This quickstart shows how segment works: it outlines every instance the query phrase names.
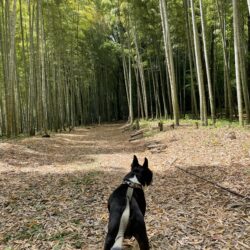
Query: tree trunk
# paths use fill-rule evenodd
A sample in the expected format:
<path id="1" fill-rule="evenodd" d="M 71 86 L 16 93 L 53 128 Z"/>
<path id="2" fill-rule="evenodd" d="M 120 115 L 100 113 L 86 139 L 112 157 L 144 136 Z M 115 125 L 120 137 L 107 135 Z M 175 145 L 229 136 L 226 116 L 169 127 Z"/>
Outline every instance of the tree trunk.
<path id="1" fill-rule="evenodd" d="M 157 92 L 156 83 L 154 78 L 154 74 L 152 68 L 152 66 L 149 71 L 150 71 L 151 74 L 149 74 L 149 84 L 151 85 L 150 77 L 152 79 L 152 83 L 154 96 L 155 110 L 155 118 L 158 119 L 159 117 L 159 110 L 158 105 Z"/>
<path id="2" fill-rule="evenodd" d="M 243 114 L 242 95 L 242 88 L 240 76 L 239 54 L 239 25 L 238 6 L 238 0 L 232 0 L 233 4 L 233 18 L 234 38 L 234 44 L 235 62 L 236 82 L 237 93 L 238 113 L 239 117 L 239 121 L 240 125 L 243 125 Z"/>
<path id="3" fill-rule="evenodd" d="M 149 104 L 150 110 L 150 115 L 153 120 L 154 116 L 153 103 L 153 101 L 152 86 L 150 80 L 149 81 L 149 98 L 150 106 Z M 148 69 L 147 71 L 148 75 L 148 79 L 150 79 L 150 70 Z"/>
<path id="4" fill-rule="evenodd" d="M 231 84 L 229 72 L 229 61 L 227 55 L 227 51 L 226 53 L 227 48 L 225 34 L 224 28 L 222 15 L 219 4 L 218 0 L 216 0 L 217 9 L 218 13 L 220 26 L 221 32 L 221 36 L 223 48 L 224 67 L 224 71 L 225 77 L 224 79 L 225 83 L 224 92 L 225 90 L 225 104 L 229 104 L 227 105 L 225 105 L 226 110 L 226 114 L 229 114 L 229 119 L 232 120 L 233 118 L 232 96 Z"/>
<path id="5" fill-rule="evenodd" d="M 47 134 L 48 126 L 47 113 L 48 115 L 47 104 L 47 95 L 45 73 L 45 41 L 44 32 L 43 17 L 41 4 L 41 0 L 38 0 L 38 7 L 39 15 L 41 19 L 40 26 L 40 30 L 41 46 L 40 50 L 41 56 L 40 55 L 41 65 L 41 93 L 40 93 L 42 97 L 42 118 L 43 130 L 45 134 Z"/>
<path id="6" fill-rule="evenodd" d="M 129 69 L 128 77 L 129 93 L 129 101 L 130 99 L 129 106 L 129 111 L 130 123 L 133 123 L 134 119 L 133 104 L 132 86 L 132 78 L 131 65 L 131 61 L 130 54 L 128 59 L 129 61 L 129 67 L 128 65 Z"/>
<path id="7" fill-rule="evenodd" d="M 187 41 L 188 57 L 189 63 L 191 83 L 191 108 L 193 116 L 196 118 L 198 117 L 198 112 L 196 95 L 195 90 L 194 77 L 193 60 L 193 49 L 191 37 L 190 19 L 188 11 L 188 1 L 190 0 L 183 0 L 184 7 L 185 11 L 186 31 Z"/>
<path id="8" fill-rule="evenodd" d="M 194 4 L 193 0 L 190 0 L 192 16 L 193 29 L 194 41 L 195 51 L 196 67 L 198 79 L 199 92 L 200 98 L 200 118 L 203 125 L 207 125 L 207 111 L 206 104 L 205 91 L 203 77 L 202 65 L 201 58 L 201 54 L 199 40 L 198 35 L 197 26 L 195 18 Z"/>
<path id="9" fill-rule="evenodd" d="M 22 57 L 24 72 L 25 89 L 24 98 L 24 109 L 23 107 L 25 119 L 24 120 L 25 125 L 24 128 L 24 132 L 28 133 L 28 125 L 27 127 L 28 121 L 28 111 L 29 113 L 28 106 L 29 101 L 28 94 L 29 90 L 28 71 L 26 53 L 25 43 L 24 34 L 23 18 L 22 9 L 22 0 L 19 0 L 20 14 L 20 26 L 21 30 L 22 46 Z"/>
<path id="10" fill-rule="evenodd" d="M 179 107 L 177 93 L 177 89 L 176 82 L 174 65 L 172 48 L 171 45 L 170 33 L 169 29 L 167 12 L 165 0 L 159 0 L 159 5 L 162 23 L 162 26 L 164 41 L 165 54 L 167 63 L 167 71 L 169 74 L 171 92 L 171 96 L 173 111 L 174 121 L 176 125 L 179 125 Z"/>
<path id="11" fill-rule="evenodd" d="M 144 111 L 142 97 L 140 88 L 139 73 L 139 69 L 134 68 L 135 75 L 136 79 L 137 87 L 137 104 L 138 114 L 138 118 L 142 117 L 140 118 L 144 119 Z"/>
<path id="12" fill-rule="evenodd" d="M 164 114 L 164 118 L 167 119 L 168 119 L 168 112 L 167 108 L 166 93 L 165 86 L 163 81 L 162 70 L 159 58 L 159 54 L 158 52 L 157 58 L 157 62 L 159 69 L 160 79 L 161 93 L 163 102 Z"/>
<path id="13" fill-rule="evenodd" d="M 250 109 L 249 90 L 247 84 L 246 66 L 245 53 L 245 44 L 243 41 L 245 41 L 243 31 L 244 33 L 244 27 L 243 29 L 244 23 L 242 22 L 242 18 L 240 21 L 239 19 L 238 43 L 239 45 L 239 58 L 240 68 L 242 87 L 243 95 L 245 107 L 246 115 L 246 121 L 248 125 L 250 122 Z"/>
<path id="14" fill-rule="evenodd" d="M 1 126 L 1 131 L 2 135 L 6 135 L 7 124 L 6 123 L 6 108 L 7 96 L 6 98 L 7 92 L 7 74 L 8 66 L 7 68 L 8 63 L 7 48 L 6 50 L 7 45 L 6 40 L 7 39 L 6 34 L 5 18 L 4 6 L 2 1 L 1 0 L 0 5 L 1 14 L 0 17 L 1 17 L 0 22 L 0 42 L 1 62 L 2 76 L 3 84 L 3 88 L 1 100 L 1 121 L 2 119 Z"/>
<path id="15" fill-rule="evenodd" d="M 13 5 L 13 7 L 10 18 L 10 35 L 10 44 L 8 58 L 9 65 L 8 76 L 8 80 L 7 101 L 7 136 L 9 137 L 13 135 L 17 135 L 16 121 L 15 102 L 15 83 L 16 79 L 15 64 L 15 41 L 16 21 L 16 0 L 14 0 Z"/>
<path id="16" fill-rule="evenodd" d="M 248 59 L 247 64 L 248 62 L 247 69 L 247 76 L 248 80 L 247 78 L 248 83 L 248 87 L 250 90 L 250 13 L 248 16 L 248 41 L 247 43 L 248 47 L 247 45 L 248 54 L 247 61 Z"/>
<path id="17" fill-rule="evenodd" d="M 201 22 L 202 28 L 202 35 L 204 51 L 204 56 L 205 60 L 206 70 L 207 79 L 209 96 L 210 103 L 211 117 L 213 124 L 215 124 L 215 113 L 214 100 L 212 87 L 211 78 L 210 72 L 208 55 L 207 50 L 206 33 L 205 24 L 205 20 L 203 12 L 203 9 L 202 0 L 199 1 L 200 5 Z"/>
<path id="18" fill-rule="evenodd" d="M 29 0 L 29 7 L 28 5 L 29 13 L 29 58 L 30 56 L 29 65 L 29 112 L 29 132 L 31 136 L 34 135 L 35 135 L 35 115 L 36 117 L 35 108 L 35 98 L 36 100 L 35 92 L 34 73 L 34 46 L 33 35 L 33 31 L 34 23 L 33 25 L 34 15 L 34 9 L 32 5 L 31 6 L 31 1 Z"/>
<path id="19" fill-rule="evenodd" d="M 133 29 L 134 40 L 136 51 L 136 55 L 137 63 L 139 71 L 141 84 L 142 88 L 142 94 L 144 107 L 145 115 L 145 119 L 148 120 L 148 108 L 147 99 L 146 84 L 145 79 L 143 66 L 140 53 L 139 50 L 137 39 L 137 35 L 135 29 Z"/>

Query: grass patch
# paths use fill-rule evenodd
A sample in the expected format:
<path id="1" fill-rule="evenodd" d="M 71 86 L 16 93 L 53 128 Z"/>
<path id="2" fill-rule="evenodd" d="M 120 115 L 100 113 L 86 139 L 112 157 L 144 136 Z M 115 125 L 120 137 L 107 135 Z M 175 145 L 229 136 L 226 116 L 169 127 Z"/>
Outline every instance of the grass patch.
<path id="1" fill-rule="evenodd" d="M 80 179 L 76 179 L 74 182 L 74 183 L 76 186 L 85 185 L 89 185 L 93 184 L 96 178 L 100 173 L 99 171 L 93 171 L 91 172 L 90 172 L 84 175 L 84 177 Z"/>
<path id="2" fill-rule="evenodd" d="M 73 242 L 73 246 L 77 249 L 82 249 L 82 247 L 84 243 L 83 241 L 79 240 L 77 241 L 74 243 Z"/>
<path id="3" fill-rule="evenodd" d="M 80 225 L 81 221 L 80 219 L 73 219 L 71 222 L 76 225 Z"/>
<path id="4" fill-rule="evenodd" d="M 217 128 L 226 127 L 240 128 L 243 126 L 240 126 L 238 121 L 234 121 L 230 122 L 229 120 L 223 119 L 219 119 L 215 121 L 217 122 L 216 123 L 215 125 Z M 208 124 L 213 123 L 211 122 L 213 121 L 209 120 L 210 123 Z"/>
<path id="5" fill-rule="evenodd" d="M 54 250 L 58 250 L 63 249 L 64 242 L 65 241 L 61 240 L 51 249 Z"/>
<path id="6" fill-rule="evenodd" d="M 64 241 L 64 238 L 69 236 L 72 232 L 66 231 L 66 230 L 64 231 L 60 231 L 50 236 L 49 239 L 51 241 Z"/>
<path id="7" fill-rule="evenodd" d="M 208 126 L 202 126 L 201 121 L 199 120 L 194 119 L 190 119 L 188 115 L 187 115 L 185 119 L 180 119 L 179 123 L 181 124 L 179 125 L 194 125 L 194 126 L 198 123 L 200 127 L 202 127 L 207 128 L 207 127 L 211 128 L 212 125 L 214 127 L 216 128 L 230 127 L 235 128 L 242 128 L 242 126 L 240 126 L 238 121 L 234 120 L 235 121 L 231 121 L 224 119 L 217 119 L 215 125 L 215 127 L 214 125 L 212 120 L 210 119 L 208 119 Z M 157 126 L 160 121 L 164 123 L 162 124 L 169 125 L 170 125 L 174 123 L 174 120 L 168 119 L 152 119 L 146 120 L 142 119 L 138 122 L 140 123 L 140 128 L 147 129 L 145 128 L 149 128 L 153 126 Z"/>
<path id="8" fill-rule="evenodd" d="M 12 235 L 7 234 L 7 236 L 6 234 L 3 238 L 3 243 L 7 243 L 12 239 Z M 8 249 L 7 247 L 6 249 Z"/>
<path id="9" fill-rule="evenodd" d="M 43 226 L 43 225 L 36 222 L 31 222 L 21 228 L 13 238 L 20 240 L 23 240 L 33 238 L 33 237 L 42 233 L 44 233 Z M 10 237 L 7 236 L 6 241 L 7 242 L 12 239 L 12 236 Z"/>
<path id="10" fill-rule="evenodd" d="M 144 137 L 151 137 L 159 133 L 159 131 L 154 131 L 156 130 L 152 131 L 154 130 L 148 130 L 150 131 L 145 131 L 144 133 Z"/>
<path id="11" fill-rule="evenodd" d="M 48 239 L 51 241 L 58 241 L 56 245 L 52 248 L 55 250 L 57 250 L 62 249 L 67 237 L 67 240 L 74 241 L 70 244 L 75 248 L 78 249 L 81 249 L 84 243 L 84 242 L 82 239 L 82 235 L 81 235 L 77 233 L 73 233 L 69 231 L 61 231 L 63 232 L 59 232 L 53 235 Z"/>

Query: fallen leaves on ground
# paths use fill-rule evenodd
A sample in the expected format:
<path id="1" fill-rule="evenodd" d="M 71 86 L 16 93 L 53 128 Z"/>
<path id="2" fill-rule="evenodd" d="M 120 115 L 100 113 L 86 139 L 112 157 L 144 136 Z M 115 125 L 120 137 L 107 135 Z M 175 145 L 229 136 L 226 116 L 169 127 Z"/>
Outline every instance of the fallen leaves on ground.
<path id="1" fill-rule="evenodd" d="M 119 125 L 106 125 L 106 126 L 87 129 L 81 128 L 70 134 L 63 134 L 53 135 L 48 139 L 43 139 L 38 137 L 6 141 L 0 145 L 0 249 L 55 249 L 82 249 L 87 250 L 102 249 L 105 236 L 105 229 L 108 220 L 107 205 L 108 196 L 121 182 L 124 175 L 129 169 L 133 154 L 139 155 L 139 159 L 148 158 L 155 175 L 153 185 L 145 189 L 147 202 L 146 225 L 152 249 L 212 249 L 250 249 L 250 205 L 249 200 L 245 200 L 220 189 L 202 180 L 184 173 L 174 167 L 176 165 L 184 167 L 194 173 L 249 197 L 250 183 L 250 171 L 248 157 L 248 142 L 244 138 L 249 138 L 249 132 L 235 131 L 236 139 L 231 140 L 226 137 L 227 131 L 223 131 L 203 129 L 195 130 L 191 128 L 180 128 L 155 135 L 136 142 L 128 143 L 129 132 L 122 133 Z M 153 154 L 145 146 L 156 141 L 166 146 L 165 151 Z M 133 240 L 126 245 L 133 245 Z"/>

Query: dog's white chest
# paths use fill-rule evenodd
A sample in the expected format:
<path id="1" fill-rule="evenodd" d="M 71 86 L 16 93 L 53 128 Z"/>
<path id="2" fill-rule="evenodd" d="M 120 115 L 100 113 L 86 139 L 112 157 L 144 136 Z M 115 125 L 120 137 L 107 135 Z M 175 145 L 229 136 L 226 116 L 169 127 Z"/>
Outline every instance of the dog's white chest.
<path id="1" fill-rule="evenodd" d="M 135 174 L 133 177 L 129 178 L 129 181 L 133 182 L 131 183 L 141 184 L 138 180 Z"/>

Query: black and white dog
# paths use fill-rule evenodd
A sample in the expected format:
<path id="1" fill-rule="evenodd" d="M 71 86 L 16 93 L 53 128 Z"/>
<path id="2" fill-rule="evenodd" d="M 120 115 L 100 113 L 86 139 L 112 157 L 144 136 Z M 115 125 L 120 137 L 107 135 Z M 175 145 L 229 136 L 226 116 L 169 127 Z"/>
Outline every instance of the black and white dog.
<path id="1" fill-rule="evenodd" d="M 148 161 L 146 157 L 144 163 L 141 167 L 136 156 L 135 155 L 131 167 L 131 171 L 124 177 L 123 182 L 111 195 L 108 200 L 109 218 L 108 231 L 105 243 L 104 250 L 121 250 L 122 246 L 123 238 L 130 238 L 134 236 L 138 242 L 141 250 L 149 250 L 149 243 L 146 231 L 146 225 L 145 227 L 144 217 L 146 209 L 146 203 L 143 188 L 145 185 L 149 185 L 152 181 L 153 175 L 152 171 L 148 167 Z"/>

